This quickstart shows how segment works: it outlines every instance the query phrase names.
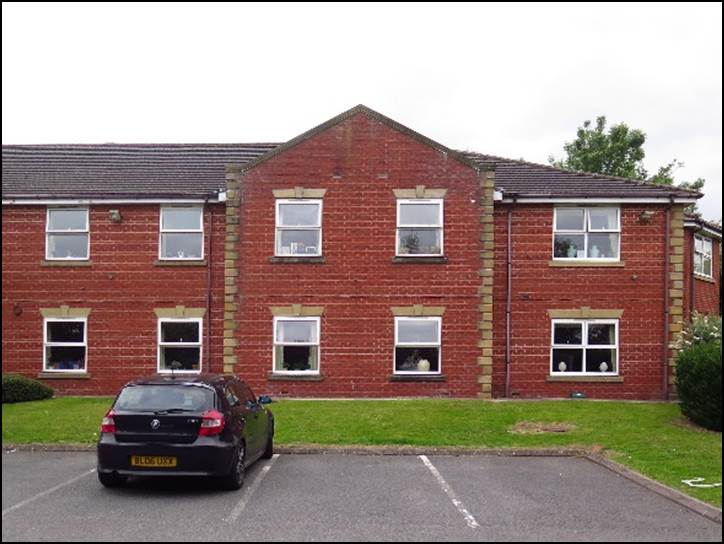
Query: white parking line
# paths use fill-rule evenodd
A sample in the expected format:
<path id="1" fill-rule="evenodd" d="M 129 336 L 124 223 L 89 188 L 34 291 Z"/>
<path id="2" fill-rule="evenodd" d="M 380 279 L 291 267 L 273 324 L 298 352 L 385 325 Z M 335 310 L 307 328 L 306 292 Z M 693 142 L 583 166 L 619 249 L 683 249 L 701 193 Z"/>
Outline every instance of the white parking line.
<path id="1" fill-rule="evenodd" d="M 2 517 L 5 517 L 9 513 L 22 507 L 34 501 L 50 494 L 79 480 L 95 472 L 97 469 L 92 469 L 78 476 L 39 493 L 2 511 Z"/>
<path id="2" fill-rule="evenodd" d="M 419 457 L 432 473 L 434 475 L 442 489 L 448 496 L 457 510 L 463 515 L 467 524 L 470 528 L 479 528 L 480 526 L 473 515 L 469 512 L 464 504 L 457 496 L 450 486 L 431 462 L 425 455 L 420 455 Z"/>
<path id="3" fill-rule="evenodd" d="M 229 523 L 235 522 L 244 510 L 249 500 L 271 468 L 278 458 L 280 454 L 274 454 L 271 459 L 262 469 L 250 486 L 245 489 L 241 498 L 225 521 Z"/>

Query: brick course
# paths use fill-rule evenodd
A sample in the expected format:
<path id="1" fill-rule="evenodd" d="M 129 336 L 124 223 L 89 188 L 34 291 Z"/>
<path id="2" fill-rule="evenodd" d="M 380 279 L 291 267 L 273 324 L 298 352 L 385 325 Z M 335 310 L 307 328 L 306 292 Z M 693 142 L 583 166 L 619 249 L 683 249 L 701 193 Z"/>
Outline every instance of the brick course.
<path id="1" fill-rule="evenodd" d="M 720 310 L 720 242 L 713 238 L 712 251 L 712 266 L 713 276 L 711 280 L 695 276 L 693 272 L 694 240 L 695 230 L 687 228 L 685 232 L 685 279 L 684 283 L 685 301 L 684 309 L 687 320 L 692 311 L 707 314 L 719 314 Z"/>
<path id="2" fill-rule="evenodd" d="M 44 267 L 46 207 L 42 206 L 4 206 L 2 218 L 2 359 L 3 371 L 21 372 L 35 378 L 42 370 L 43 354 L 43 319 L 39 308 L 62 306 L 91 308 L 88 324 L 87 370 L 92 379 L 53 379 L 48 381 L 59 393 L 88 394 L 113 394 L 124 383 L 133 378 L 154 373 L 157 367 L 157 318 L 153 308 L 182 306 L 206 308 L 207 267 L 158 266 L 159 205 L 126 205 L 122 207 L 122 223 L 112 223 L 108 218 L 108 211 L 119 206 L 90 206 L 90 266 L 68 267 Z M 211 370 L 221 371 L 223 300 L 223 251 L 224 205 L 211 205 L 205 216 L 205 235 L 209 232 L 210 219 L 213 214 L 212 297 L 211 326 Z M 204 317 L 204 336 L 208 325 L 209 315 Z M 207 369 L 209 357 L 204 353 L 204 364 Z M 204 248 L 208 259 L 208 238 Z"/>
<path id="3" fill-rule="evenodd" d="M 481 193 L 476 170 L 369 117 L 360 113 L 251 169 L 241 177 L 242 208 L 238 230 L 240 265 L 238 325 L 240 333 L 237 372 L 248 379 L 254 388 L 275 394 L 332 397 L 351 396 L 374 397 L 436 395 L 475 396 L 478 391 L 478 293 L 481 243 L 479 214 Z M 442 334 L 442 372 L 447 379 L 443 382 L 394 382 L 389 379 L 393 369 L 394 332 L 392 307 L 417 305 L 445 307 Z M 393 189 L 414 189 L 417 185 L 446 189 L 444 247 L 447 264 L 395 264 L 396 200 Z M 321 322 L 320 367 L 323 381 L 269 381 L 266 376 L 272 369 L 272 318 L 269 307 L 292 304 L 324 306 Z M 323 207 L 323 263 L 273 263 L 275 224 L 273 190 L 297 187 L 326 188 Z"/>
<path id="4" fill-rule="evenodd" d="M 664 329 L 664 280 L 665 206 L 621 205 L 621 257 L 626 267 L 559 268 L 550 266 L 552 247 L 553 205 L 515 205 L 512 222 L 512 268 L 511 395 L 523 397 L 568 397 L 572 391 L 582 391 L 590 397 L 603 398 L 657 399 L 662 397 Z M 624 379 L 623 383 L 583 382 L 552 383 L 547 381 L 550 371 L 551 322 L 547 310 L 552 309 L 576 309 L 581 307 L 624 310 L 619 325 L 620 342 L 619 351 L 620 374 Z M 505 333 L 507 226 L 507 206 L 497 206 L 495 211 L 494 348 L 493 392 L 498 398 L 505 393 Z M 650 223 L 642 223 L 639 219 L 641 212 L 650 209 L 656 210 Z"/>

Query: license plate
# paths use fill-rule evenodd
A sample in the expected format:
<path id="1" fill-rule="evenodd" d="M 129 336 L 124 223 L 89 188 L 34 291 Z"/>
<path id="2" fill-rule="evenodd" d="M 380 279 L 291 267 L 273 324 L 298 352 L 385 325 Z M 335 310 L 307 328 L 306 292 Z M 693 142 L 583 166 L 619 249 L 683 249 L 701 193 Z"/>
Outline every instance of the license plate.
<path id="1" fill-rule="evenodd" d="M 172 456 L 139 456 L 135 455 L 131 457 L 131 466 L 162 468 L 177 467 L 177 458 Z"/>

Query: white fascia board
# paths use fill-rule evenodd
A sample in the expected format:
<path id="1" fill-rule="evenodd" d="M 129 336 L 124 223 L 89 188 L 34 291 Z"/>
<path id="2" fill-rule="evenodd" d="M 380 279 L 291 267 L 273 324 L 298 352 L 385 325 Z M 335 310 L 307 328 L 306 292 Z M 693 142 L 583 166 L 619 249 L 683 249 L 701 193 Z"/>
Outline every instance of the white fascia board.
<path id="1" fill-rule="evenodd" d="M 686 228 L 690 228 L 694 229 L 698 232 L 704 233 L 708 236 L 721 240 L 722 238 L 722 234 L 712 229 L 705 226 L 702 226 L 692 221 L 685 221 L 684 226 Z"/>

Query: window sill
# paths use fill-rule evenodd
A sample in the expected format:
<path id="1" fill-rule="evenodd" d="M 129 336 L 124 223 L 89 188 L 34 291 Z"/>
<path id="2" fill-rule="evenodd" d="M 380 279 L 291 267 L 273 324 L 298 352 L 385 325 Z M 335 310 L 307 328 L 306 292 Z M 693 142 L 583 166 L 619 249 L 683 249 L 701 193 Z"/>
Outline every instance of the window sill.
<path id="1" fill-rule="evenodd" d="M 396 256 L 392 258 L 392 264 L 447 264 L 449 259 L 445 256 L 422 256 L 418 257 L 414 256 L 410 256 L 404 257 L 400 256 Z"/>
<path id="2" fill-rule="evenodd" d="M 389 376 L 389 381 L 392 382 L 446 382 L 447 380 L 446 376 L 441 374 L 431 375 L 417 375 L 413 374 L 409 375 L 394 374 Z"/>
<path id="3" fill-rule="evenodd" d="M 701 275 L 694 273 L 694 278 L 697 280 L 702 281 L 707 283 L 716 284 L 716 281 L 711 277 Z"/>
<path id="4" fill-rule="evenodd" d="M 566 382 L 571 383 L 623 383 L 625 379 L 621 376 L 548 376 L 546 381 L 554 383 Z"/>
<path id="5" fill-rule="evenodd" d="M 204 267 L 208 264 L 206 260 L 157 260 L 154 262 L 154 266 L 159 267 Z"/>
<path id="6" fill-rule="evenodd" d="M 41 266 L 44 267 L 92 267 L 92 260 L 41 260 Z"/>
<path id="7" fill-rule="evenodd" d="M 312 264 L 322 264 L 326 262 L 325 256 L 288 256 L 290 257 L 282 256 L 273 256 L 269 258 L 269 263 L 282 263 L 289 264 L 293 263 Z"/>
<path id="8" fill-rule="evenodd" d="M 311 374 L 307 375 L 301 374 L 283 374 L 271 372 L 266 376 L 269 381 L 290 381 L 313 382 L 320 382 L 325 379 L 324 375 L 320 374 Z"/>
<path id="9" fill-rule="evenodd" d="M 621 268 L 625 267 L 625 261 L 604 261 L 586 260 L 582 259 L 578 261 L 574 260 L 570 261 L 560 260 L 553 260 L 549 261 L 549 266 L 557 268 L 565 268 L 588 267 L 593 268 L 598 267 L 607 268 Z"/>
<path id="10" fill-rule="evenodd" d="M 90 379 L 92 374 L 85 372 L 81 371 L 77 372 L 46 372 L 37 373 L 37 378 L 40 379 L 52 380 L 53 379 Z"/>

